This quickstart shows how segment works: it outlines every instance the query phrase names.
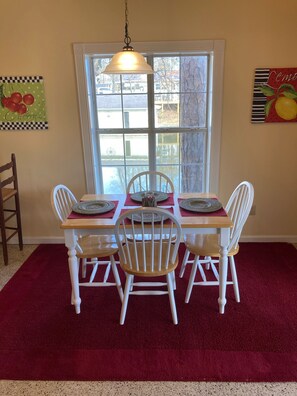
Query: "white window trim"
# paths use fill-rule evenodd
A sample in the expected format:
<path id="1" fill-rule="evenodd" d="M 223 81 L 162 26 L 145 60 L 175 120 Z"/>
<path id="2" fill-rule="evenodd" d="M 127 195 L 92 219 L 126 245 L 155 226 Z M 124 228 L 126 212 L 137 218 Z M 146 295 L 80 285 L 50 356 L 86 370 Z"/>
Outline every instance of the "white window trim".
<path id="1" fill-rule="evenodd" d="M 210 152 L 208 157 L 211 162 L 206 164 L 209 171 L 209 191 L 218 193 L 219 187 L 220 154 L 223 87 L 223 73 L 225 40 L 200 40 L 198 41 L 180 41 L 158 42 L 134 42 L 133 45 L 137 51 L 148 55 L 162 53 L 175 54 L 179 52 L 183 53 L 210 52 L 213 54 L 213 75 L 212 98 L 212 111 L 215 116 L 210 120 L 211 139 Z M 93 146 L 92 142 L 94 135 L 91 130 L 87 91 L 87 83 L 85 73 L 85 65 L 86 57 L 91 55 L 98 54 L 112 55 L 117 52 L 122 48 L 122 43 L 106 43 L 102 44 L 86 43 L 73 43 L 76 71 L 80 118 L 87 189 L 87 193 L 95 193 L 95 173 L 97 165 L 94 160 Z"/>

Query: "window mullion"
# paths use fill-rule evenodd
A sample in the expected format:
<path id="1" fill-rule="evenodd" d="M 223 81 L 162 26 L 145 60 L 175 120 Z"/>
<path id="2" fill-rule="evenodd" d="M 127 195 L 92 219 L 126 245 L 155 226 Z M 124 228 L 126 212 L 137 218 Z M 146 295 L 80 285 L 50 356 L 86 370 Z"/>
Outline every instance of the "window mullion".
<path id="1" fill-rule="evenodd" d="M 154 75 L 148 75 L 147 79 L 148 89 L 148 121 L 149 129 L 148 133 L 149 149 L 149 170 L 156 170 L 156 133 L 155 126 L 154 103 Z M 153 66 L 153 57 L 148 55 L 147 59 L 148 63 Z"/>
<path id="2" fill-rule="evenodd" d="M 210 183 L 210 166 L 211 146 L 212 124 L 212 114 L 211 110 L 212 106 L 211 104 L 212 92 L 212 77 L 211 79 L 212 73 L 212 59 L 210 55 L 206 58 L 208 59 L 207 72 L 207 88 L 206 92 L 207 92 L 206 98 L 207 114 L 206 124 L 207 128 L 206 140 L 205 149 L 205 179 L 204 177 L 205 183 L 205 191 L 209 193 Z"/>
<path id="3" fill-rule="evenodd" d="M 94 166 L 93 164 L 94 172 L 94 177 L 95 191 L 100 190 L 98 191 L 103 192 L 103 179 L 101 159 L 101 152 L 99 134 L 99 121 L 97 115 L 97 101 L 96 84 L 95 79 L 94 64 L 93 59 L 89 62 L 90 80 L 91 88 L 90 92 L 91 102 L 91 123 L 93 126 L 94 133 L 92 135 L 92 146 L 93 158 Z"/>

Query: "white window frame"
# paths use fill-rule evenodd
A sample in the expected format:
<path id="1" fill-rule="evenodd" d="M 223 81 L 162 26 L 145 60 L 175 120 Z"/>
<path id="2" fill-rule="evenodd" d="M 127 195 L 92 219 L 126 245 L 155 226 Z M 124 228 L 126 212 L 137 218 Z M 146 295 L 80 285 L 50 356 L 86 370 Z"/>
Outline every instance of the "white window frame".
<path id="1" fill-rule="evenodd" d="M 208 121 L 211 139 L 207 156 L 206 168 L 209 175 L 209 181 L 207 190 L 218 194 L 219 186 L 220 154 L 223 87 L 223 78 L 224 56 L 225 40 L 200 40 L 198 41 L 181 41 L 159 42 L 134 42 L 133 45 L 137 51 L 145 55 L 168 54 L 187 53 L 192 54 L 203 53 L 211 55 L 210 60 L 212 62 L 213 76 L 210 82 L 212 85 L 210 88 L 210 100 L 212 104 L 212 111 Z M 96 139 L 94 127 L 91 123 L 89 106 L 88 101 L 86 71 L 85 63 L 88 57 L 92 55 L 112 55 L 119 51 L 122 47 L 122 43 L 73 43 L 76 72 L 80 117 L 84 159 L 87 188 L 87 193 L 96 193 L 95 175 L 98 174 L 97 165 L 98 167 L 97 155 L 94 151 L 94 139 Z"/>

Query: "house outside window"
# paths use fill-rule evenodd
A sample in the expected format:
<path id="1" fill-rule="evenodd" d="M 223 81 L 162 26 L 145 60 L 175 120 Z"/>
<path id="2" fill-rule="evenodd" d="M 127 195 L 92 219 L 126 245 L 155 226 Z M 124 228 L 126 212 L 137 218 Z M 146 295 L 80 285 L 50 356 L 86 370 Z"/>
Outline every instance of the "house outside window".
<path id="1" fill-rule="evenodd" d="M 113 53 L 112 48 L 107 51 L 108 45 L 78 44 L 74 45 L 76 64 L 82 130 L 85 152 L 85 161 L 88 191 L 100 193 L 125 193 L 128 182 L 135 174 L 145 170 L 155 170 L 163 172 L 171 178 L 177 191 L 184 192 L 217 191 L 219 153 L 224 41 L 202 42 L 154 43 L 138 43 L 135 47 L 139 52 L 142 45 L 146 50 L 141 51 L 154 69 L 154 75 L 113 75 L 101 74 L 105 67 L 110 61 Z"/>

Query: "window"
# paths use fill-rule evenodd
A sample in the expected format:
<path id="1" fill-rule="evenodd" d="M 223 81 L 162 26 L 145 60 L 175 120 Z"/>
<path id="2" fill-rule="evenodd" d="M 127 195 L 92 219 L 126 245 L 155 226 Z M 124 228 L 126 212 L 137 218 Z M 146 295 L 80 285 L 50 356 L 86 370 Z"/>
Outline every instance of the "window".
<path id="1" fill-rule="evenodd" d="M 127 183 L 137 173 L 147 169 L 162 171 L 171 178 L 177 191 L 188 192 L 218 190 L 218 176 L 223 59 L 224 41 L 206 41 L 202 42 L 137 43 L 137 50 L 142 52 L 155 71 L 154 75 L 106 75 L 101 73 L 113 55 L 121 45 L 110 45 L 74 44 L 77 73 L 78 87 L 88 192 L 107 193 L 120 193 L 125 191 Z"/>

